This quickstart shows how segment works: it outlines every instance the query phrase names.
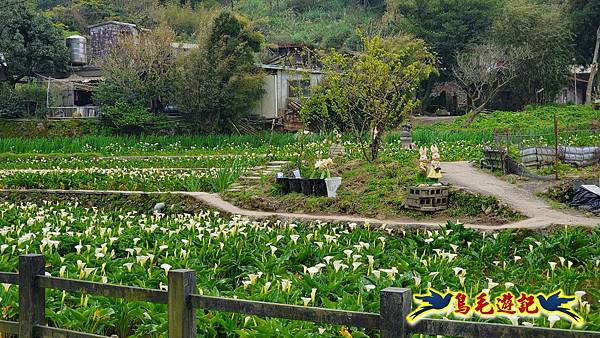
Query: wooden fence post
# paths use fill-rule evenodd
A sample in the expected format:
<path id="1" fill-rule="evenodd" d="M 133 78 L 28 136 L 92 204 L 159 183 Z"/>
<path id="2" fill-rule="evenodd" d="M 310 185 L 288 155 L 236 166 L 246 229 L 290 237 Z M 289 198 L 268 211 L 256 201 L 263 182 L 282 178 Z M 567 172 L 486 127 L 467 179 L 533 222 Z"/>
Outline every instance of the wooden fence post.
<path id="1" fill-rule="evenodd" d="M 169 338 L 196 338 L 196 312 L 191 303 L 190 295 L 196 293 L 196 272 L 193 270 L 180 269 L 169 271 L 168 278 L 168 304 Z"/>
<path id="2" fill-rule="evenodd" d="M 43 255 L 35 254 L 27 254 L 19 257 L 19 338 L 33 338 L 36 325 L 45 325 L 45 289 L 41 288 L 36 285 L 36 275 L 45 275 L 45 260 Z"/>
<path id="3" fill-rule="evenodd" d="M 405 317 L 411 312 L 412 293 L 410 289 L 389 287 L 381 291 L 380 296 L 381 335 L 381 338 L 404 338 L 410 336 L 409 332 L 408 323 Z"/>

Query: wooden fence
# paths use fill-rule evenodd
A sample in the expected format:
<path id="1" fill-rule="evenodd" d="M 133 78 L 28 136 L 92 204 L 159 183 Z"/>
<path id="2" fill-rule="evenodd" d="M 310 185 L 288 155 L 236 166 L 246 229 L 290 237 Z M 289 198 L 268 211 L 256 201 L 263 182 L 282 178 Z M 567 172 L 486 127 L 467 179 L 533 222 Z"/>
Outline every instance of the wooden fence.
<path id="1" fill-rule="evenodd" d="M 411 311 L 411 290 L 402 288 L 387 288 L 381 291 L 380 306 L 380 314 L 329 309 L 206 296 L 196 294 L 196 276 L 194 270 L 171 270 L 168 275 L 168 291 L 157 290 L 52 277 L 45 275 L 45 260 L 43 255 L 24 255 L 19 257 L 19 273 L 0 272 L 0 282 L 19 285 L 19 322 L 0 321 L 0 331 L 23 338 L 43 337 L 60 338 L 99 338 L 103 336 L 50 327 L 45 325 L 45 289 L 55 289 L 123 299 L 134 301 L 144 301 L 168 305 L 169 338 L 187 338 L 196 337 L 196 310 L 200 309 L 287 319 L 349 326 L 375 330 L 379 330 L 381 338 L 402 337 L 410 337 L 414 333 L 460 337 L 487 337 L 568 338 L 600 338 L 600 332 L 552 329 L 463 321 L 431 319 L 423 319 L 413 326 L 409 326 L 405 319 L 407 314 Z"/>

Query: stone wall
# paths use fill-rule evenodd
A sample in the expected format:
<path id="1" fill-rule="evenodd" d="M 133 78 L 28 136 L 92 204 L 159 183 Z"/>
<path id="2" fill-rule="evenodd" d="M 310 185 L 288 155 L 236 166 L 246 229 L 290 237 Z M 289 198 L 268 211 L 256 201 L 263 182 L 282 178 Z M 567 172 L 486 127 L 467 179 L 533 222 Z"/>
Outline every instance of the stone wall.
<path id="1" fill-rule="evenodd" d="M 138 35 L 138 29 L 135 25 L 131 24 L 115 22 L 109 22 L 104 24 L 92 26 L 90 28 L 91 60 L 92 63 L 96 62 L 101 58 L 109 53 L 112 45 L 118 40 L 119 36 L 126 34 Z"/>

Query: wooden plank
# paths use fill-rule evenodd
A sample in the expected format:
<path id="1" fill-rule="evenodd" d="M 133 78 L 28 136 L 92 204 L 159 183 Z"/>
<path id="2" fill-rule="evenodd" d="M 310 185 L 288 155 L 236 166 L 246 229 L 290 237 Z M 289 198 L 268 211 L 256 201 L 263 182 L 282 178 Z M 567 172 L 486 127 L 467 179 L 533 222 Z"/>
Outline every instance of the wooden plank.
<path id="1" fill-rule="evenodd" d="M 196 338 L 196 312 L 190 301 L 190 295 L 197 291 L 196 280 L 196 272 L 193 270 L 178 269 L 169 271 L 168 278 L 168 310 L 169 338 Z"/>
<path id="2" fill-rule="evenodd" d="M 6 272 L 0 272 L 0 283 L 13 284 L 18 285 L 19 283 L 19 277 L 18 273 Z"/>
<path id="3" fill-rule="evenodd" d="M 305 321 L 319 323 L 324 323 L 351 326 L 372 329 L 378 329 L 380 326 L 380 316 L 376 313 L 370 313 L 318 308 L 256 301 L 224 298 L 198 295 L 192 295 L 191 299 L 193 307 L 208 310 L 261 316 Z"/>
<path id="4" fill-rule="evenodd" d="M 515 337 L 538 338 L 600 338 L 600 332 L 552 329 L 546 328 L 533 328 L 522 326 L 516 326 L 500 324 L 475 322 L 434 319 L 422 319 L 414 325 L 410 327 L 410 332 L 431 335 L 439 335 L 470 338 L 479 338 L 484 337 L 488 338 L 499 337 Z"/>
<path id="5" fill-rule="evenodd" d="M 404 288 L 396 288 L 390 287 L 383 290 L 380 295 L 381 327 L 381 338 L 406 338 L 411 336 L 406 318 L 411 310 L 412 294 L 410 289 Z"/>
<path id="6" fill-rule="evenodd" d="M 116 298 L 120 298 L 133 301 L 144 301 L 162 304 L 167 304 L 168 300 L 167 292 L 162 290 L 142 288 L 109 284 L 105 284 L 94 282 L 68 279 L 46 276 L 38 276 L 38 287 L 56 289 L 72 292 L 81 292 L 96 295 Z"/>
<path id="7" fill-rule="evenodd" d="M 36 325 L 43 325 L 45 322 L 45 290 L 36 285 L 36 280 L 38 275 L 44 275 L 45 265 L 45 260 L 43 255 L 31 254 L 19 256 L 19 338 L 35 338 L 34 329 Z"/>
<path id="8" fill-rule="evenodd" d="M 10 321 L 0 320 L 0 332 L 4 333 L 13 334 L 18 334 L 19 332 L 19 323 Z"/>
<path id="9" fill-rule="evenodd" d="M 39 325 L 35 327 L 35 331 L 36 337 L 49 338 L 109 338 L 105 336 L 93 334 L 80 332 L 64 329 L 55 328 L 46 326 L 41 326 Z"/>

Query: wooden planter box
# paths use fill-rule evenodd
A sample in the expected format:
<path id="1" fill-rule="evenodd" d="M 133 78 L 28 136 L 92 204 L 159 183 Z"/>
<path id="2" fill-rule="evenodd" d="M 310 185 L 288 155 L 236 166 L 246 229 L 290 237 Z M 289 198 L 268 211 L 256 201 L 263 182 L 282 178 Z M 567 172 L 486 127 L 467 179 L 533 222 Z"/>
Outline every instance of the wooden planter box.
<path id="1" fill-rule="evenodd" d="M 405 205 L 407 208 L 420 211 L 435 211 L 446 210 L 448 206 L 449 187 L 445 186 L 422 186 L 424 187 L 411 186 L 409 189 L 409 193 L 406 200 Z"/>

